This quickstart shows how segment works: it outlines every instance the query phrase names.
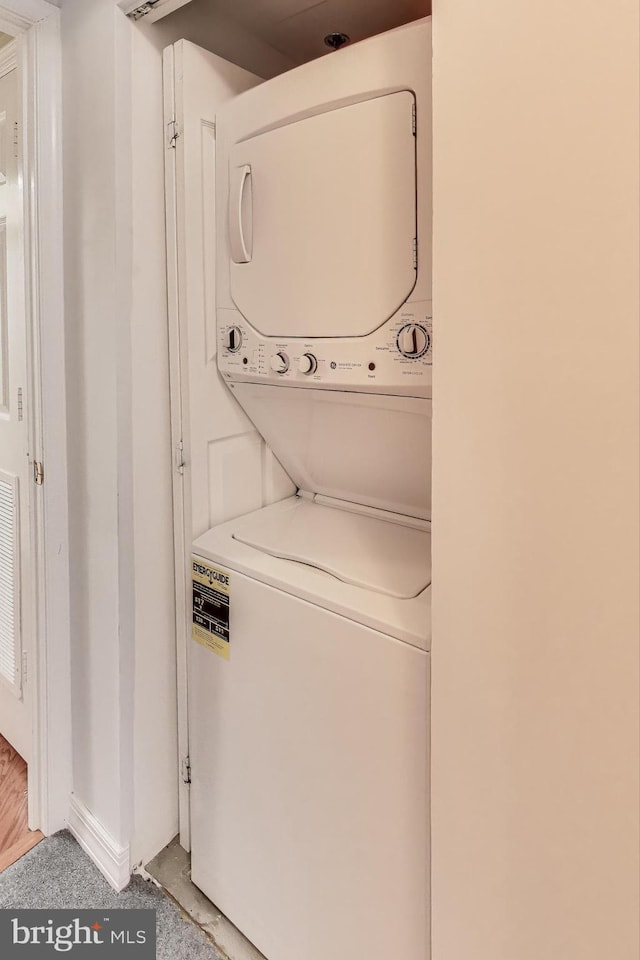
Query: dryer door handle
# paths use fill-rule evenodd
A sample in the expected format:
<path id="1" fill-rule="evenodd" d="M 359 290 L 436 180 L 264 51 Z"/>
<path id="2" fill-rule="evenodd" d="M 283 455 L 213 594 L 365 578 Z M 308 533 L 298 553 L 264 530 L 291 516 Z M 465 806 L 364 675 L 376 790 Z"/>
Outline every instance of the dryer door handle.
<path id="1" fill-rule="evenodd" d="M 229 216 L 229 228 L 231 256 L 234 263 L 249 263 L 252 258 L 252 216 L 251 165 L 242 165 L 232 170 L 232 179 L 230 193 Z"/>

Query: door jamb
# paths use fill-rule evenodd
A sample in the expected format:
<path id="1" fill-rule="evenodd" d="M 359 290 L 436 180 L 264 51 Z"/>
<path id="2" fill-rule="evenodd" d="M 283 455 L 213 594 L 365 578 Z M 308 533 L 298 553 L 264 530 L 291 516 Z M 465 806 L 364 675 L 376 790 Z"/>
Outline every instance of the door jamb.
<path id="1" fill-rule="evenodd" d="M 171 432 L 174 467 L 172 480 L 173 496 L 176 609 L 176 657 L 177 681 L 179 773 L 178 785 L 179 833 L 181 846 L 188 852 L 191 848 L 190 786 L 188 700 L 188 612 L 190 600 L 190 584 L 187 579 L 187 544 L 184 531 L 191 528 L 191 509 L 189 491 L 185 484 L 185 473 L 189 476 L 189 466 L 185 462 L 188 443 L 183 414 L 183 389 L 181 335 L 181 316 L 179 290 L 179 272 L 177 170 L 182 144 L 177 135 L 179 121 L 176 99 L 177 45 L 173 44 L 163 50 L 163 103 L 165 130 L 165 198 L 170 379 L 171 387 Z"/>
<path id="2" fill-rule="evenodd" d="M 45 465 L 45 484 L 28 483 L 28 504 L 31 528 L 34 578 L 24 599 L 31 630 L 27 642 L 32 711 L 32 758 L 29 768 L 29 827 L 48 834 L 62 828 L 67 820 L 71 790 L 70 633 L 65 354 L 63 292 L 62 152 L 61 133 L 62 107 L 60 10 L 45 0 L 0 0 L 0 29 L 17 37 L 21 103 L 21 126 L 23 189 L 25 282 L 28 356 L 27 406 L 30 420 L 30 468 L 36 460 Z"/>

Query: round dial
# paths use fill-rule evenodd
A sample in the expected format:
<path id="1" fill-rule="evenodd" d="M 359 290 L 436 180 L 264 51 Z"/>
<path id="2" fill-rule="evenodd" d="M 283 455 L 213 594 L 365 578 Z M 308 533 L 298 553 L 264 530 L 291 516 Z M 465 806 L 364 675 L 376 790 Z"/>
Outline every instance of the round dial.
<path id="1" fill-rule="evenodd" d="M 305 353 L 298 359 L 298 369 L 300 373 L 307 375 L 313 374 L 317 369 L 317 359 L 313 354 Z"/>
<path id="2" fill-rule="evenodd" d="M 231 326 L 228 330 L 225 336 L 225 345 L 228 351 L 234 353 L 240 349 L 243 340 L 242 333 L 239 327 L 235 326 Z"/>
<path id="3" fill-rule="evenodd" d="M 411 358 L 417 358 L 423 355 L 429 347 L 430 343 L 430 338 L 426 329 L 418 324 L 410 323 L 401 328 L 397 340 L 397 345 L 400 352 L 404 357 Z"/>
<path id="4" fill-rule="evenodd" d="M 270 362 L 271 369 L 275 372 L 281 374 L 285 373 L 289 367 L 289 357 L 283 352 L 279 352 L 271 357 Z"/>

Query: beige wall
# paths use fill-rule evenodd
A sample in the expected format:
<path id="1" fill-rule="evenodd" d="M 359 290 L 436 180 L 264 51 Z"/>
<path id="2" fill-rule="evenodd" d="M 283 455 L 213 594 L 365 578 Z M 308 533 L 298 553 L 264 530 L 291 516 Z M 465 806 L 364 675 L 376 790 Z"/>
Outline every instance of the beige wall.
<path id="1" fill-rule="evenodd" d="M 553 5 L 510 0 L 439 0 L 434 4 L 435 312 L 437 331 L 434 403 L 433 830 L 433 960 L 637 960 L 638 956 L 638 231 L 638 0 L 569 0 Z"/>

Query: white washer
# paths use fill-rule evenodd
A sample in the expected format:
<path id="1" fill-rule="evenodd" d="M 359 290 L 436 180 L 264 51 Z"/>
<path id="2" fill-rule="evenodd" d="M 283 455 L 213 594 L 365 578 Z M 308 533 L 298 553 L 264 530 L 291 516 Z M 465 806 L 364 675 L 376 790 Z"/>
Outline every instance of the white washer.
<path id="1" fill-rule="evenodd" d="M 192 877 L 204 892 L 270 960 L 387 960 L 391 957 L 422 960 L 427 956 L 429 913 L 428 860 L 428 772 L 430 559 L 428 524 L 337 503 L 294 497 L 209 531 L 194 544 L 194 578 L 212 585 L 197 588 L 196 597 L 205 599 L 195 616 L 228 625 L 227 660 L 200 644 L 192 644 L 191 701 L 198 715 L 191 727 L 192 783 Z"/>
<path id="2" fill-rule="evenodd" d="M 218 371 L 298 488 L 298 495 L 212 529 L 193 544 L 194 605 L 189 687 L 193 880 L 270 960 L 427 960 L 429 935 L 428 751 L 429 731 L 431 380 L 431 181 L 429 19 L 355 45 L 246 92 L 222 108 L 216 119 Z"/>

